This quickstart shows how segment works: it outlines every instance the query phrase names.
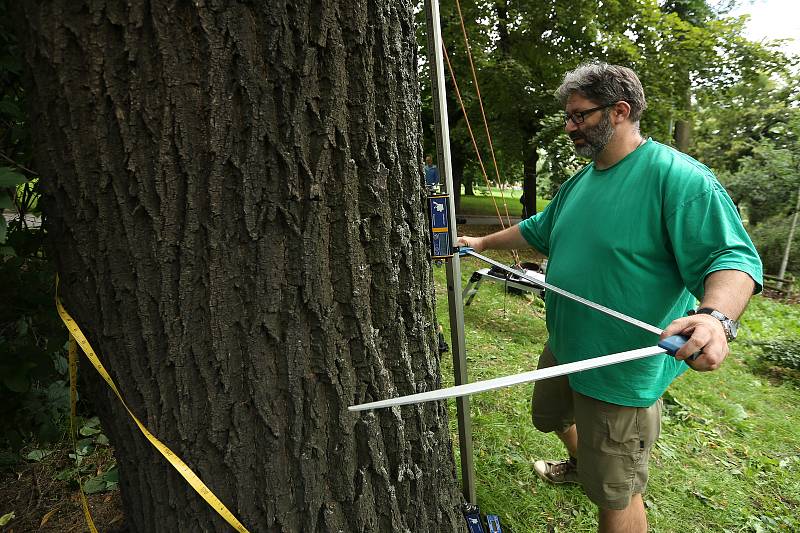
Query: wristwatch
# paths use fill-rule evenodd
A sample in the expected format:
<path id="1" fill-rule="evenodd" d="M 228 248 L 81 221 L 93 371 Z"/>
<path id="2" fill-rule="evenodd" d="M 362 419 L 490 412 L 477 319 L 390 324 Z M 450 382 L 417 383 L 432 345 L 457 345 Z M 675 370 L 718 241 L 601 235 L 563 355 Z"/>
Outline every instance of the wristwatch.
<path id="1" fill-rule="evenodd" d="M 698 308 L 698 309 L 688 311 L 689 316 L 696 314 L 707 314 L 719 320 L 721 323 L 725 332 L 726 337 L 729 342 L 735 340 L 739 326 L 739 322 L 731 319 L 719 311 L 711 308 Z"/>

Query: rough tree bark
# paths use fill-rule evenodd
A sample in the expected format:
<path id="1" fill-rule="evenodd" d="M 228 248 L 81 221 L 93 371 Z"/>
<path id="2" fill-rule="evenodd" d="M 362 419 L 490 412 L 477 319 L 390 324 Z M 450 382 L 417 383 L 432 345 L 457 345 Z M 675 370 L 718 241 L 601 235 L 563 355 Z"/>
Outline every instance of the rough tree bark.
<path id="1" fill-rule="evenodd" d="M 43 176 L 49 235 L 62 282 L 62 299 L 110 369 L 128 403 L 148 428 L 183 458 L 251 531 L 428 531 L 437 533 L 462 529 L 446 409 L 443 402 L 356 416 L 345 409 L 353 403 L 439 387 L 440 375 L 433 323 L 432 283 L 422 202 L 420 123 L 412 3 L 359 0 L 251 3 L 225 2 L 44 0 L 19 3 L 18 22 L 25 45 L 37 167 Z M 91 396 L 115 448 L 128 524 L 134 532 L 230 530 L 143 438 L 106 386 L 87 368 Z"/>

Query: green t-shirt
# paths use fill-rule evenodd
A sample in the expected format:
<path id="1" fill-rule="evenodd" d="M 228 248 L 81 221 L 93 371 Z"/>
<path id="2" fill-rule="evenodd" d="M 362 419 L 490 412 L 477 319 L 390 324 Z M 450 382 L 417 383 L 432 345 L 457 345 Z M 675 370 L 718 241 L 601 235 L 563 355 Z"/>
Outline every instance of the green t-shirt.
<path id="1" fill-rule="evenodd" d="M 544 211 L 519 223 L 520 231 L 529 244 L 548 256 L 547 282 L 631 316 L 662 328 L 694 307 L 695 298 L 702 299 L 705 277 L 716 270 L 733 269 L 749 273 L 761 290 L 762 264 L 729 196 L 708 168 L 686 155 L 650 139 L 609 169 L 597 170 L 591 163 L 565 183 Z M 548 291 L 546 300 L 549 347 L 560 364 L 657 344 L 657 336 Z M 689 367 L 669 356 L 656 356 L 570 375 L 571 388 L 585 395 L 619 405 L 645 407 L 655 402 L 674 379 Z"/>

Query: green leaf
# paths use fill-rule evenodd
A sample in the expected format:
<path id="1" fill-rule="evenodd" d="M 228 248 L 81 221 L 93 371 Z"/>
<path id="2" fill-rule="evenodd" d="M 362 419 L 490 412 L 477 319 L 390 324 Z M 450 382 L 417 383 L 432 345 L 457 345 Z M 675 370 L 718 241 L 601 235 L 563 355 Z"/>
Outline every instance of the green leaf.
<path id="1" fill-rule="evenodd" d="M 91 453 L 94 449 L 94 444 L 92 439 L 87 438 L 79 440 L 76 444 L 76 450 L 79 455 L 85 456 Z"/>
<path id="2" fill-rule="evenodd" d="M 12 512 L 5 514 L 4 515 L 0 517 L 0 526 L 4 526 L 10 523 L 15 517 L 15 513 L 13 510 Z"/>
<path id="3" fill-rule="evenodd" d="M 68 362 L 67 358 L 57 353 L 54 356 L 54 367 L 56 372 L 61 375 L 66 375 L 69 369 Z"/>
<path id="4" fill-rule="evenodd" d="M 103 474 L 105 478 L 108 483 L 119 483 L 119 472 L 116 466 L 114 466 L 107 471 L 107 472 Z"/>
<path id="5" fill-rule="evenodd" d="M 85 493 L 89 494 L 93 494 L 105 491 L 107 486 L 107 483 L 103 476 L 96 476 L 86 481 L 83 486 Z"/>
<path id="6" fill-rule="evenodd" d="M 29 328 L 29 324 L 28 320 L 24 317 L 17 320 L 17 335 L 20 337 L 27 335 Z"/>
<path id="7" fill-rule="evenodd" d="M 84 484 L 84 491 L 87 493 L 92 494 L 117 489 L 119 478 L 118 469 L 114 466 L 106 472 L 100 475 L 88 479 Z"/>
<path id="8" fill-rule="evenodd" d="M 79 433 L 84 436 L 89 436 L 96 435 L 101 433 L 100 429 L 93 428 L 86 426 L 85 426 L 80 429 Z"/>
<path id="9" fill-rule="evenodd" d="M 80 470 L 80 469 L 76 467 L 71 467 L 73 468 L 68 468 L 57 473 L 54 477 L 55 480 L 65 481 L 73 479 L 76 477 Z"/>
<path id="10" fill-rule="evenodd" d="M 15 171 L 10 167 L 0 167 L 0 188 L 4 188 L 15 187 L 20 184 L 26 183 L 28 180 L 20 173 Z"/>
<path id="11" fill-rule="evenodd" d="M 99 445 L 109 445 L 109 441 L 107 437 L 103 434 L 102 433 L 98 435 L 96 439 L 96 443 Z"/>
<path id="12" fill-rule="evenodd" d="M 49 450 L 35 449 L 30 452 L 26 455 L 26 459 L 36 462 L 41 461 L 45 457 L 51 454 L 53 452 Z"/>
<path id="13" fill-rule="evenodd" d="M 66 405 L 69 401 L 69 386 L 64 380 L 58 380 L 49 385 L 47 389 L 47 401 L 53 405 Z"/>
<path id="14" fill-rule="evenodd" d="M 11 197 L 4 193 L 0 193 L 0 209 L 10 209 L 14 207 L 14 205 L 13 201 Z"/>
<path id="15" fill-rule="evenodd" d="M 0 244 L 1 244 L 6 242 L 7 234 L 7 223 L 4 217 L 0 215 Z"/>
<path id="16" fill-rule="evenodd" d="M 100 424 L 99 418 L 95 416 L 85 421 L 81 428 L 80 427 L 79 433 L 84 436 L 89 436 L 96 435 L 101 433 Z"/>
<path id="17" fill-rule="evenodd" d="M 748 418 L 749 418 L 749 414 L 748 414 L 743 406 L 739 404 L 735 403 L 731 405 L 732 412 L 731 417 L 735 422 L 739 422 Z"/>

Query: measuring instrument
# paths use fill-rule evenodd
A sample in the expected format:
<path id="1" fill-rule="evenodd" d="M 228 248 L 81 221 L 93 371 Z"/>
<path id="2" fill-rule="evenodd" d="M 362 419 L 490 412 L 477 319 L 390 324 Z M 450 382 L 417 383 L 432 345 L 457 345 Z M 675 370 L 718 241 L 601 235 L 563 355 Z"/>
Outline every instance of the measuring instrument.
<path id="1" fill-rule="evenodd" d="M 396 398 L 356 405 L 349 407 L 349 411 L 358 411 L 405 405 L 465 396 L 497 389 L 519 384 L 532 382 L 573 373 L 667 353 L 674 356 L 677 351 L 683 346 L 688 339 L 683 336 L 676 335 L 664 339 L 655 346 L 626 351 L 522 373 L 441 389 L 403 396 Z"/>
<path id="2" fill-rule="evenodd" d="M 383 400 L 350 406 L 349 411 L 359 411 L 405 405 L 465 396 L 506 387 L 518 384 L 527 383 L 649 357 L 665 353 L 674 356 L 687 341 L 688 337 L 681 335 L 673 335 L 662 340 L 655 346 L 641 348 L 550 367 L 497 378 Z M 539 280 L 475 252 L 472 248 L 463 247 L 458 250 L 459 255 L 470 255 L 541 287 L 652 333 L 660 335 L 664 330 L 571 293 L 553 285 Z M 694 360 L 700 353 L 695 353 L 687 359 Z"/>
<path id="3" fill-rule="evenodd" d="M 662 329 L 627 315 L 581 297 L 558 287 L 525 274 L 519 270 L 514 269 L 504 264 L 477 253 L 471 248 L 462 246 L 459 250 L 459 255 L 469 255 L 496 267 L 506 272 L 519 277 L 535 285 L 546 289 L 591 308 L 652 333 L 659 335 L 664 331 Z"/>

